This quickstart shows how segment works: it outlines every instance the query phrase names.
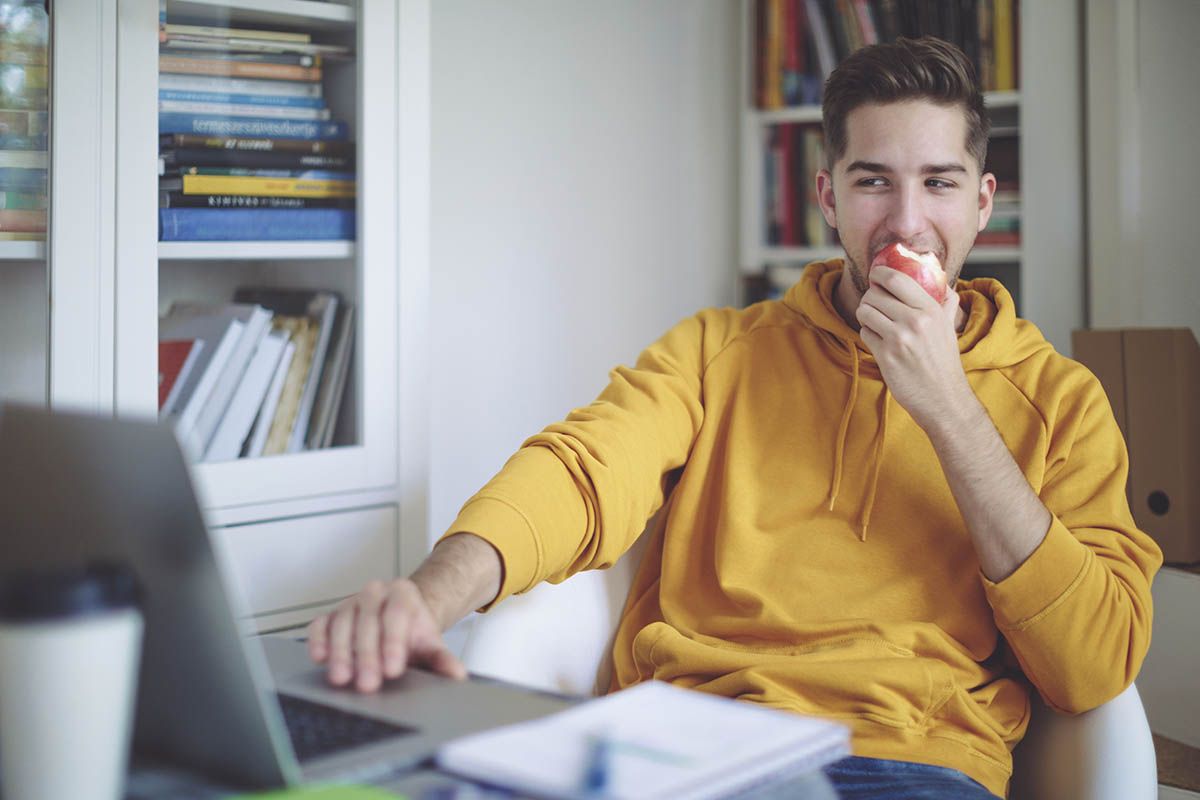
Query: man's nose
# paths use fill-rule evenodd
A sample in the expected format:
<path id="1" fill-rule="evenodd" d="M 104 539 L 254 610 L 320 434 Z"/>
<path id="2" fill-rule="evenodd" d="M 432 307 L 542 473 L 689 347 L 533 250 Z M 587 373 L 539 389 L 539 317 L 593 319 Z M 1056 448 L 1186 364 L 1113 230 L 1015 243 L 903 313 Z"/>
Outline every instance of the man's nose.
<path id="1" fill-rule="evenodd" d="M 923 196 L 919 187 L 905 186 L 893 194 L 893 204 L 887 220 L 890 232 L 900 239 L 906 241 L 913 241 L 926 230 L 927 218 L 923 200 Z"/>

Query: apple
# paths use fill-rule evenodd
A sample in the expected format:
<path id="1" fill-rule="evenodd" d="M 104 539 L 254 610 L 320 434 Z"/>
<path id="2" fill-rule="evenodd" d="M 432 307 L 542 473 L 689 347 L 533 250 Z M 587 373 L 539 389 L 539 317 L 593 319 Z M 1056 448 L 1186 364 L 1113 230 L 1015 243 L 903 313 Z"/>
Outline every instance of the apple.
<path id="1" fill-rule="evenodd" d="M 935 253 L 918 253 L 899 243 L 894 243 L 881 251 L 872 262 L 872 268 L 881 265 L 903 272 L 911 277 L 939 304 L 945 299 L 947 288 L 947 276 Z"/>

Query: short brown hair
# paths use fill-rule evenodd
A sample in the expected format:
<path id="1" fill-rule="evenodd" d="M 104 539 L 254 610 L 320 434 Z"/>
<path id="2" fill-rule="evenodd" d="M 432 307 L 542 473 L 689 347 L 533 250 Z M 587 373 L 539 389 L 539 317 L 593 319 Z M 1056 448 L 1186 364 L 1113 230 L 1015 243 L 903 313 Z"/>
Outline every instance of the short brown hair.
<path id="1" fill-rule="evenodd" d="M 966 116 L 967 126 L 966 148 L 983 172 L 986 157 L 990 122 L 972 63 L 959 48 L 944 40 L 929 36 L 914 39 L 900 37 L 895 42 L 871 45 L 859 49 L 843 61 L 832 73 L 825 84 L 822 108 L 827 167 L 832 171 L 833 165 L 844 156 L 848 145 L 847 118 L 852 111 L 865 104 L 882 104 L 922 98 L 944 106 L 961 105 Z"/>

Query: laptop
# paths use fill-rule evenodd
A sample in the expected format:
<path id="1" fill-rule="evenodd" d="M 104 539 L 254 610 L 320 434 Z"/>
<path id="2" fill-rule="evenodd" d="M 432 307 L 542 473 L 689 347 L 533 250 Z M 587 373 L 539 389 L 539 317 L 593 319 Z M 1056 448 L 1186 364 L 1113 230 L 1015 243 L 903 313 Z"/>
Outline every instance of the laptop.
<path id="1" fill-rule="evenodd" d="M 311 782 L 372 781 L 401 773 L 427 760 L 443 742 L 467 733 L 561 711 L 571 700 L 482 678 L 459 682 L 416 669 L 370 696 L 328 685 L 322 668 L 308 660 L 305 644 L 294 639 L 249 636 L 237 592 L 207 530 L 183 456 L 172 430 L 156 421 L 132 421 L 6 405 L 0 415 L 0 570 L 78 566 L 97 560 L 122 562 L 134 570 L 142 586 L 145 627 L 133 740 L 135 758 L 179 767 L 236 788 L 265 788 Z"/>

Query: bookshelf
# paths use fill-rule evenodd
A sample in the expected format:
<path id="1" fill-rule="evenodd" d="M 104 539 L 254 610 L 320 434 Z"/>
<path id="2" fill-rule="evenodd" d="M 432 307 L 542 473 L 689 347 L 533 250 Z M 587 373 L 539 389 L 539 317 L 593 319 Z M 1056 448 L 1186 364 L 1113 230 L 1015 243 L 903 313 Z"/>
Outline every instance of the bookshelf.
<path id="1" fill-rule="evenodd" d="M 242 585 L 258 630 L 302 623 L 373 578 L 387 578 L 413 566 L 426 549 L 427 414 L 428 360 L 425 352 L 429 257 L 429 0 L 165 0 L 166 20 L 182 24 L 311 34 L 312 42 L 347 48 L 346 55 L 322 56 L 324 100 L 355 146 L 353 222 L 348 236 L 309 240 L 254 238 L 243 241 L 160 241 L 160 73 L 159 0 L 58 0 L 50 31 L 53 59 L 50 220 L 47 242 L 0 241 L 0 398 L 129 417 L 158 416 L 158 331 L 160 317 L 178 302 L 228 304 L 239 286 L 335 291 L 354 308 L 353 339 L 332 445 L 266 457 L 195 462 L 191 471 L 206 516 Z M 80 148 L 80 130 L 92 134 Z"/>
<path id="2" fill-rule="evenodd" d="M 990 160 L 998 136 L 1015 136 L 1018 143 L 1018 187 L 1015 207 L 1007 211 L 1019 222 L 1020 242 L 1009 245 L 976 244 L 964 267 L 963 277 L 989 276 L 999 278 L 1016 298 L 1020 314 L 1034 322 L 1061 353 L 1070 353 L 1070 330 L 1084 326 L 1083 146 L 1080 59 L 1081 46 L 1081 11 L 1070 4 L 1021 3 L 1018 19 L 1018 75 L 1037 75 L 1037 81 L 1023 81 L 1016 90 L 985 92 L 985 101 L 992 115 L 993 133 Z M 741 206 L 738 290 L 743 301 L 755 300 L 769 283 L 768 264 L 778 283 L 796 277 L 805 262 L 844 255 L 835 243 L 815 247 L 768 245 L 765 165 L 771 127 L 790 124 L 819 127 L 822 113 L 818 104 L 764 110 L 756 106 L 755 90 L 755 0 L 743 0 L 741 7 L 742 74 L 741 127 Z"/>

